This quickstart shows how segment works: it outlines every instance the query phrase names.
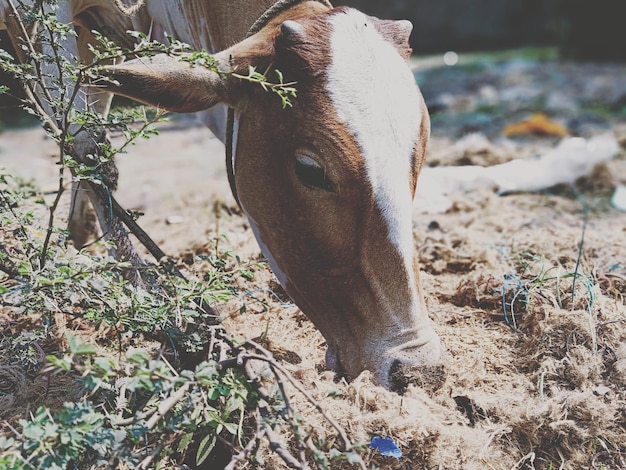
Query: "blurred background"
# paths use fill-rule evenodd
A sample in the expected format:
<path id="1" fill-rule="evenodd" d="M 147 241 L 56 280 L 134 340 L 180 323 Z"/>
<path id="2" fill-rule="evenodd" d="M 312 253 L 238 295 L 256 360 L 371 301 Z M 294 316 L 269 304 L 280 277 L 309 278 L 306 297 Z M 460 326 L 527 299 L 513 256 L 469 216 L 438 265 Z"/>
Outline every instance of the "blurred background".
<path id="1" fill-rule="evenodd" d="M 509 50 L 509 58 L 526 55 L 526 59 L 577 62 L 612 63 L 626 62 L 626 0 L 412 0 L 337 0 L 334 5 L 346 4 L 360 9 L 369 14 L 383 18 L 411 20 L 414 26 L 411 42 L 415 55 L 420 58 L 438 59 L 430 65 L 464 65 L 459 55 L 480 51 L 488 53 Z M 441 77 L 426 77 L 415 75 L 433 111 L 442 105 L 439 90 L 429 90 L 430 85 L 436 88 Z M 626 105 L 626 96 L 612 96 L 622 92 L 614 89 L 610 94 L 611 110 L 623 111 L 622 100 Z M 6 95 L 0 95 L 0 109 L 15 105 L 15 101 Z M 6 34 L 0 30 L 0 48 L 11 49 Z M 0 84 L 12 86 L 11 78 L 0 71 Z M 622 68 L 607 71 L 607 75 L 621 73 Z M 620 81 L 621 77 L 614 77 L 613 81 Z M 459 73 L 461 67 L 456 67 L 455 73 Z M 3 119 L 6 127 L 6 110 Z M 450 87 L 449 79 L 445 86 Z"/>
<path id="2" fill-rule="evenodd" d="M 369 14 L 383 18 L 409 19 L 415 24 L 411 40 L 415 54 L 434 54 L 451 50 L 459 52 L 495 50 L 533 46 L 558 46 L 564 56 L 584 60 L 626 60 L 626 29 L 623 24 L 626 19 L 626 0 L 446 0 L 348 0 L 343 3 L 356 7 Z"/>

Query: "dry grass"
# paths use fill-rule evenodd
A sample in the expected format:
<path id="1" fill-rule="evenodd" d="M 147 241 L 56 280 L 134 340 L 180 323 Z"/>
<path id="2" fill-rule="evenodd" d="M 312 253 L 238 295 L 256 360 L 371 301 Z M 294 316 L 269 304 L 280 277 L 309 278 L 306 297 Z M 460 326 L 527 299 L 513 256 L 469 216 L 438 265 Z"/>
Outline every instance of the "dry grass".
<path id="1" fill-rule="evenodd" d="M 572 288 L 583 224 L 582 205 L 567 188 L 552 194 L 524 194 L 499 197 L 488 191 L 477 191 L 458 197 L 452 210 L 445 214 L 416 217 L 415 238 L 423 273 L 422 278 L 430 312 L 447 350 L 445 383 L 432 394 L 411 386 L 403 397 L 373 385 L 367 372 L 349 383 L 324 370 L 325 341 L 303 314 L 283 297 L 266 265 L 259 261 L 252 234 L 242 217 L 221 212 L 219 225 L 213 220 L 205 224 L 231 236 L 221 244 L 253 264 L 254 279 L 238 278 L 239 299 L 221 307 L 230 333 L 245 338 L 258 338 L 348 432 L 351 439 L 368 444 L 375 435 L 392 437 L 404 453 L 400 461 L 368 451 L 366 458 L 368 465 L 391 469 L 433 468 L 470 470 L 475 469 L 626 468 L 626 216 L 608 207 L 606 191 L 614 181 L 626 181 L 626 162 L 623 157 L 581 184 L 591 208 L 584 245 L 575 292 Z M 58 375 L 49 379 L 16 369 L 7 355 L 0 352 L 0 418 L 11 423 L 43 401 L 52 402 L 69 397 L 67 379 Z M 292 402 L 315 435 L 332 439 L 333 433 L 312 406 L 294 390 Z M 206 265 L 195 256 L 213 253 L 214 244 L 198 245 L 191 252 L 179 245 L 183 267 L 201 277 Z M 283 468 L 276 456 L 266 455 L 265 468 Z M 0 313 L 1 328 L 15 328 L 7 311 Z M 515 318 L 516 331 L 504 322 L 503 290 L 509 322 Z M 220 235 L 207 230 L 208 237 Z"/>

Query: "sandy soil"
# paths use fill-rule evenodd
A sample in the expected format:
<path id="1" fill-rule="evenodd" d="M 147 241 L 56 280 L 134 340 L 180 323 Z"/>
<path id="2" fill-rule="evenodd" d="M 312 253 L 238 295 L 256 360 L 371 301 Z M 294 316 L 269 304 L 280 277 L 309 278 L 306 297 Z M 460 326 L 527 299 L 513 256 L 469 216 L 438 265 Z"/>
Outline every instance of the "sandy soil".
<path id="1" fill-rule="evenodd" d="M 626 182 L 626 160 L 623 154 L 577 183 L 576 190 L 562 186 L 534 194 L 515 194 L 503 197 L 485 189 L 454 195 L 452 208 L 445 213 L 425 215 L 420 207 L 415 207 L 414 235 L 422 269 L 422 278 L 430 312 L 447 350 L 446 382 L 432 394 L 412 387 L 403 397 L 372 385 L 367 373 L 348 383 L 323 370 L 325 345 L 322 337 L 294 305 L 276 297 L 277 286 L 264 263 L 257 264 L 259 251 L 244 219 L 230 210 L 235 206 L 224 173 L 223 147 L 204 129 L 185 119 L 161 126 L 161 136 L 135 146 L 118 159 L 121 176 L 118 197 L 123 205 L 146 212 L 139 221 L 164 250 L 174 256 L 211 251 L 214 238 L 225 233 L 222 249 L 232 249 L 245 261 L 255 262 L 253 280 L 238 279 L 241 297 L 220 309 L 228 316 L 227 329 L 242 337 L 255 338 L 267 331 L 271 349 L 285 359 L 285 365 L 348 431 L 352 439 L 368 443 L 375 435 L 392 437 L 404 454 L 399 460 L 369 452 L 367 462 L 385 468 L 501 469 L 506 468 L 626 468 L 626 216 L 610 206 L 609 199 L 616 184 Z M 35 179 L 44 191 L 54 191 L 58 184 L 51 146 L 38 128 L 0 133 L 0 163 L 16 175 Z M 479 150 L 457 150 L 453 159 L 450 150 L 460 137 L 436 131 L 431 147 L 431 161 L 452 164 L 477 158 L 492 164 L 520 156 L 528 156 L 554 147 L 555 138 L 531 138 L 515 145 L 492 135 L 490 146 Z M 327 430 L 314 412 L 301 403 L 312 428 L 321 434 Z M 205 267 L 199 260 L 187 268 L 200 274 Z M 235 314 L 243 303 L 248 307 L 244 314 Z"/>

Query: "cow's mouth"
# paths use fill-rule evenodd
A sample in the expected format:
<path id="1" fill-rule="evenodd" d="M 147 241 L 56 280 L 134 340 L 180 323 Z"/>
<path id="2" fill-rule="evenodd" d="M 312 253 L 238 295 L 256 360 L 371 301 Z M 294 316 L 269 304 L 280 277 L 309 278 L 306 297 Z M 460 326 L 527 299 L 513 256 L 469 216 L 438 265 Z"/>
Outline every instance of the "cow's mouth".
<path id="1" fill-rule="evenodd" d="M 339 375 L 343 375 L 344 370 L 341 364 L 336 350 L 329 345 L 326 352 L 325 359 L 327 369 L 335 372 Z"/>
<path id="2" fill-rule="evenodd" d="M 404 358 L 385 362 L 379 371 L 372 370 L 377 382 L 389 390 L 397 393 L 401 395 L 405 393 L 410 385 L 414 385 L 423 389 L 428 393 L 432 393 L 442 387 L 446 377 L 444 362 L 418 364 Z M 341 361 L 336 349 L 328 345 L 325 358 L 327 369 L 335 372 L 337 378 L 344 378 L 349 382 L 354 377 L 350 377 L 341 363 Z"/>

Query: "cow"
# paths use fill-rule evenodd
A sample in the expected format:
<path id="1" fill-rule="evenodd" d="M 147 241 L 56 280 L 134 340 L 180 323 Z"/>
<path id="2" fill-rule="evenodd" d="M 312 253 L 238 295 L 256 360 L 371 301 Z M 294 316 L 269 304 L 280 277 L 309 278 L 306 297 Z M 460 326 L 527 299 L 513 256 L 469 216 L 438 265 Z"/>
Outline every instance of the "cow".
<path id="1" fill-rule="evenodd" d="M 408 41 L 412 26 L 408 21 L 380 20 L 348 7 L 332 8 L 327 2 L 318 0 L 256 1 L 196 1 L 146 0 L 135 20 L 135 27 L 142 19 L 153 26 L 158 23 L 166 32 L 212 52 L 218 70 L 193 65 L 183 59 L 163 54 L 107 67 L 102 88 L 160 108 L 178 112 L 200 112 L 222 104 L 233 110 L 231 142 L 233 187 L 262 251 L 283 288 L 320 331 L 327 341 L 326 366 L 352 378 L 369 369 L 377 383 L 399 392 L 414 380 L 427 388 L 442 377 L 442 346 L 428 315 L 415 256 L 412 226 L 412 202 L 419 174 L 425 158 L 429 132 L 429 114 L 408 64 L 411 52 Z M 278 69 L 286 81 L 296 83 L 297 97 L 285 110 L 276 96 L 238 77 L 246 74 L 250 66 L 269 74 Z M 246 38 L 251 26 L 261 15 L 265 20 Z"/>

